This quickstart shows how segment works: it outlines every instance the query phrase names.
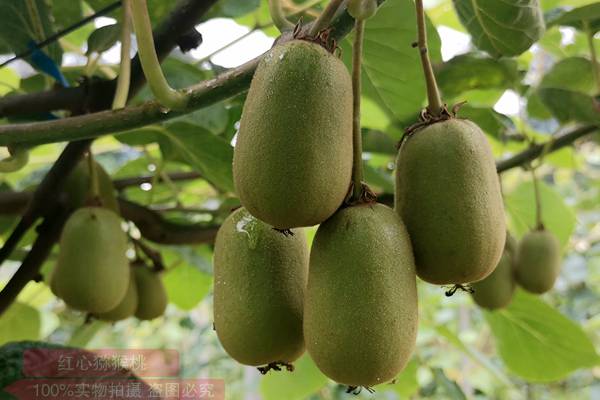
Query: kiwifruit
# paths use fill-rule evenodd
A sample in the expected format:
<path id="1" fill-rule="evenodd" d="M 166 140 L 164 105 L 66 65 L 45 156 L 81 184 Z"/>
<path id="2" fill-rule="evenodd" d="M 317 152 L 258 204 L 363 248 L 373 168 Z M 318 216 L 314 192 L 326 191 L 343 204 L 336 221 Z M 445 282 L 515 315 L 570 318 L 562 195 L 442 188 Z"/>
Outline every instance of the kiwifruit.
<path id="1" fill-rule="evenodd" d="M 560 272 L 561 262 L 561 251 L 559 241 L 553 233 L 547 230 L 541 229 L 527 233 L 521 240 L 517 251 L 516 274 L 517 283 L 526 290 L 532 293 L 541 294 L 551 290 Z"/>
<path id="2" fill-rule="evenodd" d="M 241 208 L 230 214 L 217 233 L 214 254 L 214 321 L 217 335 L 226 352 L 233 358 L 242 364 L 256 366 L 277 363 L 291 363 L 304 352 L 302 329 L 304 295 L 308 272 L 308 251 L 304 233 L 300 228 L 284 235 L 252 216 L 247 210 Z"/>
<path id="3" fill-rule="evenodd" d="M 337 382 L 347 385 L 368 387 L 392 380 L 408 361 L 415 346 L 418 317 L 415 267 L 409 237 L 401 220 L 392 209 L 380 204 L 366 204 L 341 209 L 319 226 L 311 249 L 309 274 L 304 313 L 304 334 L 308 352 L 320 370 L 326 375 Z"/>
<path id="4" fill-rule="evenodd" d="M 51 286 L 55 294 L 59 295 L 72 308 L 93 313 L 103 313 L 113 309 L 122 301 L 127 291 L 130 277 L 129 264 L 126 254 L 127 246 L 127 237 L 121 227 L 121 222 L 118 216 L 112 211 L 104 208 L 94 207 L 83 207 L 75 211 L 69 218 L 64 226 L 60 240 L 60 246 L 57 264 L 53 272 Z"/>
<path id="5" fill-rule="evenodd" d="M 499 183 L 491 148 L 483 133 L 477 125 L 467 120 L 453 118 L 427 126 L 414 132 L 405 139 L 400 149 L 397 160 L 395 208 L 405 223 L 412 241 L 418 276 L 425 281 L 436 284 L 458 284 L 478 281 L 490 274 L 498 263 L 505 243 L 505 219 Z"/>
<path id="6" fill-rule="evenodd" d="M 341 61 L 318 44 L 301 40 L 293 40 L 284 44 L 275 46 L 261 61 L 253 78 L 243 110 L 234 155 L 233 170 L 235 187 L 242 204 L 252 215 L 277 228 L 286 229 L 295 227 L 316 225 L 331 216 L 342 203 L 349 189 L 352 165 L 352 88 L 349 73 Z"/>
<path id="7" fill-rule="evenodd" d="M 101 313 L 94 315 L 98 319 L 111 322 L 118 321 L 128 318 L 134 315 L 138 305 L 138 296 L 134 273 L 131 270 L 129 284 L 126 294 L 122 301 L 113 309 L 105 313 Z"/>
<path id="8" fill-rule="evenodd" d="M 498 264 L 492 273 L 482 280 L 472 284 L 473 291 L 472 296 L 475 303 L 481 307 L 492 310 L 506 307 L 512 300 L 516 286 L 515 277 L 515 266 L 516 262 L 514 243 L 513 245 L 514 238 L 507 233 L 505 248 Z"/>
<path id="9" fill-rule="evenodd" d="M 99 194 L 99 199 L 90 199 L 90 169 L 88 159 L 83 159 L 77 165 L 66 179 L 65 186 L 65 191 L 67 195 L 67 204 L 72 208 L 78 208 L 87 205 L 98 205 L 111 210 L 119 215 L 119 206 L 114 187 L 110 177 L 100 164 L 94 161 L 95 172 L 97 175 Z"/>
<path id="10" fill-rule="evenodd" d="M 166 309 L 168 302 L 167 294 L 159 272 L 153 270 L 143 264 L 134 264 L 133 268 L 136 284 L 138 296 L 138 304 L 135 313 L 136 318 L 143 320 L 151 320 L 159 317 L 163 315 Z"/>

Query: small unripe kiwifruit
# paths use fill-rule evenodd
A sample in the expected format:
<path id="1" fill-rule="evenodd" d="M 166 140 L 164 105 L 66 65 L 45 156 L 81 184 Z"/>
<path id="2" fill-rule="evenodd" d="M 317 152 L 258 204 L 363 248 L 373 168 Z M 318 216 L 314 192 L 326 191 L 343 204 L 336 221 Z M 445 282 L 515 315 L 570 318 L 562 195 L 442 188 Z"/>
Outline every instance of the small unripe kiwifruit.
<path id="1" fill-rule="evenodd" d="M 515 275 L 516 253 L 513 242 L 515 240 L 508 233 L 504 251 L 497 266 L 491 274 L 482 280 L 472 284 L 473 291 L 472 296 L 475 303 L 481 307 L 492 310 L 505 307 L 509 304 L 513 297 L 516 286 Z"/>
<path id="2" fill-rule="evenodd" d="M 128 318 L 134 315 L 138 305 L 138 294 L 134 275 L 132 270 L 130 274 L 129 286 L 123 300 L 113 309 L 105 313 L 100 313 L 93 315 L 98 319 L 111 322 L 118 321 Z"/>
<path id="3" fill-rule="evenodd" d="M 285 235 L 250 215 L 243 207 L 231 214 L 224 222 L 217 235 L 214 254 L 214 318 L 217 335 L 226 352 L 233 358 L 243 364 L 255 366 L 277 363 L 289 363 L 297 359 L 305 350 L 302 330 L 304 294 L 308 273 L 308 252 L 304 232 L 300 229 L 293 231 L 293 235 Z"/>
<path id="4" fill-rule="evenodd" d="M 484 134 L 477 125 L 467 120 L 453 118 L 427 126 L 413 133 L 403 142 L 397 158 L 395 207 L 405 223 L 412 241 L 418 276 L 425 281 L 436 284 L 458 284 L 478 281 L 490 274 L 498 263 L 504 246 L 506 230 L 503 203 L 495 164 L 491 148 Z"/>
<path id="5" fill-rule="evenodd" d="M 89 160 L 83 159 L 76 166 L 67 178 L 65 185 L 65 191 L 67 195 L 67 201 L 69 206 L 73 208 L 78 208 L 87 205 L 90 200 L 90 173 Z M 97 175 L 99 194 L 99 200 L 101 207 L 109 209 L 119 214 L 120 210 L 113 183 L 110 177 L 100 164 L 95 161 L 93 164 Z"/>
<path id="6" fill-rule="evenodd" d="M 136 283 L 138 298 L 138 302 L 135 314 L 136 318 L 143 320 L 151 320 L 159 317 L 163 315 L 166 309 L 168 302 L 166 291 L 159 273 L 143 265 L 134 264 L 133 269 Z"/>
<path id="7" fill-rule="evenodd" d="M 261 61 L 254 75 L 244 107 L 234 153 L 233 170 L 235 187 L 242 204 L 252 215 L 277 228 L 284 229 L 318 224 L 333 214 L 342 203 L 349 189 L 352 165 L 352 88 L 350 76 L 344 64 L 320 45 L 302 40 L 293 40 L 284 44 L 275 46 Z"/>
<path id="8" fill-rule="evenodd" d="M 561 253 L 559 241 L 552 232 L 545 230 L 536 230 L 526 234 L 520 241 L 517 253 L 516 272 L 516 279 L 518 284 L 526 290 L 532 293 L 541 294 L 551 290 L 560 272 L 561 262 Z"/>
<path id="9" fill-rule="evenodd" d="M 305 303 L 304 333 L 308 352 L 320 370 L 336 382 L 347 385 L 368 387 L 390 381 L 404 368 L 415 346 L 418 317 L 415 267 L 409 237 L 401 220 L 393 210 L 381 204 L 369 204 L 342 208 L 318 228 L 311 251 L 308 284 Z"/>
<path id="10" fill-rule="evenodd" d="M 114 212 L 104 208 L 94 207 L 84 207 L 77 210 L 71 215 L 64 226 L 60 241 L 60 247 L 57 264 L 53 272 L 51 285 L 53 292 L 61 297 L 72 308 L 93 313 L 103 313 L 115 308 L 122 300 L 126 294 L 130 279 L 129 262 L 126 255 L 127 245 L 127 238 L 121 227 L 121 222 L 119 218 Z"/>
<path id="11" fill-rule="evenodd" d="M 347 4 L 347 10 L 350 15 L 354 18 L 358 20 L 364 20 L 368 19 L 372 17 L 376 14 L 378 7 L 377 0 L 349 0 Z"/>

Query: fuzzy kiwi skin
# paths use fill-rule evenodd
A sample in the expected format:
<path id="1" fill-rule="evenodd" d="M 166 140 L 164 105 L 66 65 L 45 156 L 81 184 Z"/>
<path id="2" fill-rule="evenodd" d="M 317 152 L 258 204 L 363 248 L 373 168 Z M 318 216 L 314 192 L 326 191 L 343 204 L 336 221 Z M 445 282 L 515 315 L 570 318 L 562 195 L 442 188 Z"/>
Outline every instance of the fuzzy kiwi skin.
<path id="1" fill-rule="evenodd" d="M 294 236 L 286 236 L 252 216 L 243 208 L 239 208 L 226 219 L 217 234 L 214 253 L 214 319 L 216 332 L 221 343 L 228 354 L 242 364 L 256 366 L 277 362 L 291 363 L 303 354 L 305 349 L 302 331 L 303 303 L 308 271 L 308 250 L 303 229 L 294 230 Z"/>
<path id="2" fill-rule="evenodd" d="M 114 322 L 126 319 L 134 315 L 138 305 L 138 297 L 137 288 L 133 271 L 131 271 L 128 289 L 122 301 L 113 309 L 105 313 L 101 313 L 94 315 L 98 319 L 111 322 Z"/>
<path id="3" fill-rule="evenodd" d="M 166 309 L 168 302 L 167 294 L 159 273 L 152 270 L 144 265 L 134 265 L 133 269 L 136 282 L 138 297 L 138 302 L 135 315 L 139 320 L 151 320 L 159 317 L 163 315 Z"/>
<path id="4" fill-rule="evenodd" d="M 67 201 L 69 206 L 74 209 L 85 206 L 90 192 L 90 174 L 88 161 L 85 159 L 78 163 L 68 177 L 65 183 L 65 191 L 67 195 Z M 120 213 L 119 205 L 111 178 L 100 164 L 94 161 L 98 181 L 99 199 L 102 207 L 109 209 L 118 214 Z"/>
<path id="5" fill-rule="evenodd" d="M 350 185 L 352 165 L 352 87 L 349 73 L 341 61 L 317 44 L 299 40 L 293 40 L 284 44 L 275 46 L 261 61 L 253 78 L 241 117 L 240 128 L 234 152 L 233 169 L 235 187 L 242 204 L 252 215 L 277 228 L 284 229 L 318 224 L 332 215 L 343 202 Z"/>
<path id="6" fill-rule="evenodd" d="M 521 240 L 517 252 L 516 277 L 518 284 L 526 290 L 532 293 L 538 294 L 542 294 L 552 289 L 560 271 L 561 263 L 561 253 L 559 241 L 552 232 L 545 230 L 538 230 L 527 233 Z"/>
<path id="7" fill-rule="evenodd" d="M 85 207 L 77 210 L 71 215 L 64 226 L 60 241 L 60 248 L 57 263 L 51 278 L 51 287 L 54 293 L 58 295 L 72 308 L 93 313 L 103 313 L 115 308 L 125 296 L 129 285 L 130 274 L 129 269 L 129 262 L 126 256 L 127 244 L 127 238 L 121 227 L 121 222 L 119 218 L 114 212 L 104 208 L 94 207 Z"/>
<path id="8" fill-rule="evenodd" d="M 418 318 L 415 266 L 409 237 L 401 220 L 392 209 L 380 204 L 354 206 L 341 209 L 319 227 L 311 249 L 309 275 L 305 304 L 304 334 L 307 350 L 319 369 L 330 378 L 341 384 L 368 387 L 390 381 L 403 369 L 410 357 L 415 346 Z"/>
<path id="9" fill-rule="evenodd" d="M 434 284 L 459 284 L 479 281 L 491 273 L 499 261 L 504 247 L 506 230 L 503 203 L 491 147 L 480 128 L 469 120 L 452 119 L 430 125 L 414 133 L 404 141 L 397 158 L 395 208 L 405 223 L 413 244 L 418 277 Z"/>
<path id="10" fill-rule="evenodd" d="M 512 236 L 507 235 L 507 242 L 503 253 L 498 264 L 492 273 L 484 279 L 472 284 L 473 291 L 472 296 L 475 303 L 481 307 L 491 310 L 499 309 L 505 307 L 511 302 L 516 288 L 515 273 L 515 268 L 516 250 L 510 242 Z"/>

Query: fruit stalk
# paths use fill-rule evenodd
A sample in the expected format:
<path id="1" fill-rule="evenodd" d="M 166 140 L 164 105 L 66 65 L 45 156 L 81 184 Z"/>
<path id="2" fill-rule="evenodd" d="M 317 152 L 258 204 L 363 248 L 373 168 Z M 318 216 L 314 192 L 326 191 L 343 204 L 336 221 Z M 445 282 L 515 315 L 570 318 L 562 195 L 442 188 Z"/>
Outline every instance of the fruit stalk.
<path id="1" fill-rule="evenodd" d="M 589 21 L 587 19 L 583 21 L 584 29 L 588 42 L 589 49 L 590 53 L 590 57 L 592 62 L 593 73 L 595 78 L 596 83 L 598 92 L 600 93 L 600 64 L 598 61 L 597 53 L 594 44 L 594 33 L 591 28 Z"/>
<path id="2" fill-rule="evenodd" d="M 268 5 L 269 3 L 269 11 L 273 22 L 280 32 L 291 30 L 294 28 L 294 24 L 289 21 L 286 17 L 283 11 L 281 4 L 281 0 L 269 0 Z"/>
<path id="3" fill-rule="evenodd" d="M 532 167 L 531 172 L 534 190 L 534 194 L 536 211 L 536 229 L 541 230 L 544 228 L 542 220 L 541 199 L 538 180 L 536 174 L 536 168 Z"/>
<path id="4" fill-rule="evenodd" d="M 331 0 L 327 6 L 311 27 L 309 31 L 309 36 L 317 36 L 320 31 L 324 29 L 329 25 L 338 9 L 342 6 L 343 0 Z"/>
<path id="5" fill-rule="evenodd" d="M 170 87 L 163 73 L 156 53 L 151 24 L 148 12 L 146 0 L 136 0 L 131 2 L 133 24 L 135 31 L 137 40 L 139 56 L 143 70 L 153 94 L 162 105 L 170 109 L 182 109 L 187 105 L 188 97 L 184 93 L 177 91 Z"/>
<path id="6" fill-rule="evenodd" d="M 125 107 L 128 97 L 130 84 L 131 70 L 130 47 L 131 49 L 131 0 L 123 0 L 122 6 L 123 18 L 122 22 L 121 41 L 120 66 L 115 93 L 112 105 L 113 110 Z"/>
<path id="7" fill-rule="evenodd" d="M 357 19 L 355 23 L 355 34 L 353 46 L 353 61 L 352 79 L 353 101 L 353 170 L 352 174 L 353 184 L 353 189 L 352 200 L 357 201 L 361 198 L 362 192 L 363 167 L 362 162 L 362 148 L 361 125 L 361 71 L 364 31 L 365 21 Z"/>
<path id="8" fill-rule="evenodd" d="M 92 200 L 93 202 L 100 201 L 100 192 L 97 168 L 96 168 L 93 155 L 90 148 L 87 159 L 89 171 L 90 181 L 89 194 L 88 198 Z"/>
<path id="9" fill-rule="evenodd" d="M 431 115 L 438 116 L 441 114 L 443 106 L 436 80 L 428 53 L 427 38 L 424 9 L 422 0 L 415 0 L 416 10 L 418 34 L 418 40 L 417 44 L 420 55 L 427 88 L 428 104 L 428 110 Z"/>

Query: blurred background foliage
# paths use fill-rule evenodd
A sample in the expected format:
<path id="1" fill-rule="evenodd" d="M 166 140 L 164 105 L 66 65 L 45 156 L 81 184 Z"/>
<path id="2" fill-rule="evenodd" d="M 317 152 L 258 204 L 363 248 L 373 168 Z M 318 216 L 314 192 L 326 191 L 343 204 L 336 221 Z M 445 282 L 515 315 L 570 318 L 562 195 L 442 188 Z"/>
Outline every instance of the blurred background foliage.
<path id="1" fill-rule="evenodd" d="M 588 140 L 547 155 L 539 169 L 544 222 L 559 238 L 565 252 L 562 273 L 553 291 L 539 298 L 519 291 L 509 308 L 491 313 L 477 308 L 464 292 L 447 298 L 442 288 L 419 282 L 420 320 L 417 350 L 412 361 L 393 383 L 376 387 L 376 394 L 361 393 L 358 398 L 383 399 L 427 398 L 438 399 L 484 398 L 489 399 L 600 399 L 600 261 L 600 153 L 597 133 Z M 494 58 L 468 44 L 450 58 L 442 58 L 445 47 L 456 48 L 455 39 L 467 35 L 450 0 L 426 1 L 430 25 L 430 48 L 443 96 L 450 105 L 467 99 L 459 114 L 477 122 L 488 136 L 498 161 L 528 148 L 527 137 L 541 143 L 580 124 L 599 124 L 600 113 L 591 106 L 599 91 L 594 79 L 587 38 L 581 27 L 585 17 L 594 31 L 600 27 L 600 3 L 583 0 L 542 0 L 547 30 L 531 49 L 514 58 Z M 211 377 L 225 379 L 228 399 L 345 399 L 345 388 L 326 380 L 306 355 L 296 363 L 296 372 L 260 376 L 255 369 L 238 365 L 224 353 L 212 328 L 212 245 L 162 245 L 145 241 L 161 253 L 167 268 L 163 276 L 170 302 L 165 317 L 146 323 L 131 319 L 111 325 L 96 321 L 85 324 L 85 316 L 69 309 L 53 296 L 45 283 L 30 282 L 6 314 L 0 318 L 0 343 L 31 339 L 91 348 L 167 348 L 180 350 L 182 378 Z M 231 165 L 234 139 L 244 99 L 241 95 L 174 120 L 94 141 L 93 152 L 113 178 L 149 177 L 145 183 L 119 188 L 120 196 L 153 210 L 168 221 L 200 227 L 217 226 L 238 202 L 233 192 Z M 363 74 L 363 128 L 367 182 L 383 197 L 392 193 L 395 144 L 406 127 L 415 121 L 426 97 L 417 51 L 409 45 L 416 39 L 413 4 L 410 0 L 387 0 L 366 28 Z M 37 0 L 38 21 L 32 21 L 21 1 L 0 0 L 0 54 L 21 52 L 29 40 L 39 40 L 112 2 L 107 0 Z M 48 48 L 48 54 L 56 61 L 63 60 L 62 71 L 72 85 L 83 76 L 114 78 L 119 68 L 114 57 L 101 57 L 117 49 L 119 12 L 112 13 L 108 27 L 88 24 Z M 225 19 L 274 39 L 277 34 L 271 23 L 266 0 L 220 0 L 198 28 L 207 42 L 218 33 L 209 23 Z M 533 227 L 535 214 L 532 184 L 529 173 L 517 167 L 501 175 L 510 232 L 518 238 Z M 212 58 L 176 51 L 162 64 L 171 86 L 182 88 L 214 76 L 226 69 Z M 65 145 L 53 144 L 33 148 L 26 169 L 0 176 L 0 192 L 32 190 L 45 174 Z M 12 68 L 0 68 L 0 96 L 47 91 L 54 83 L 44 74 L 21 63 Z M 36 236 L 31 231 L 0 271 L 0 286 L 9 279 Z M 324 2 L 287 1 L 285 9 L 310 21 Z M 155 24 L 169 12 L 175 2 L 149 0 L 151 18 Z M 0 212 L 0 241 L 6 238 L 19 217 Z M 169 174 L 196 172 L 194 180 L 172 180 Z M 344 62 L 350 63 L 350 41 L 340 43 Z M 136 104 L 152 98 L 146 88 L 133 100 Z M 56 247 L 42 270 L 47 273 L 55 263 Z M 584 12 L 568 10 L 585 6 Z M 508 43 L 515 38 L 502 37 Z"/>

